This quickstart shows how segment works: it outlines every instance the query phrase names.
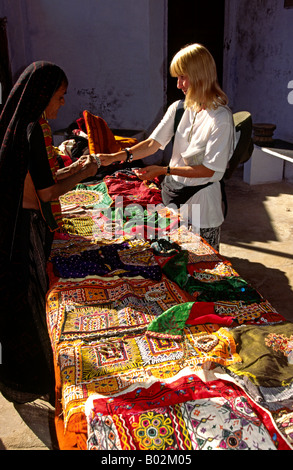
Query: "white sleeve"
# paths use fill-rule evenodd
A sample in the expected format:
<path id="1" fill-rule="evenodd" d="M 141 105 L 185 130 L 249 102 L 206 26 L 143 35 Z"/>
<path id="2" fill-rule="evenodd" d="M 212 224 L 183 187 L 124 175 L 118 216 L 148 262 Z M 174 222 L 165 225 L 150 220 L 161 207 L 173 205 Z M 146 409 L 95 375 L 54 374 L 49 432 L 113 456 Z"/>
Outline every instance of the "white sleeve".
<path id="1" fill-rule="evenodd" d="M 171 140 L 174 134 L 174 123 L 177 106 L 179 102 L 178 100 L 170 105 L 161 121 L 148 138 L 153 139 L 160 144 L 162 150 L 164 150 L 167 145 Z"/>
<path id="2" fill-rule="evenodd" d="M 212 170 L 220 172 L 224 172 L 227 166 L 229 160 L 231 156 L 231 152 L 233 151 L 234 129 L 232 119 L 225 119 L 220 122 L 216 119 L 213 127 L 212 128 L 211 133 L 207 142 L 205 155 L 203 161 L 203 165 Z"/>

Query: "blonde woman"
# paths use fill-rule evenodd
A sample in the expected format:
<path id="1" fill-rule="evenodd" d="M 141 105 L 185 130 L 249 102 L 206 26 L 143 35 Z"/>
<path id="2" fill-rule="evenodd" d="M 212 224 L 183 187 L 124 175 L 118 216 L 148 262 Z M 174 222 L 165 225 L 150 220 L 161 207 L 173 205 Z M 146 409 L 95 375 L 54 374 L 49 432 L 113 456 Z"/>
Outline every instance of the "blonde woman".
<path id="1" fill-rule="evenodd" d="M 220 181 L 225 171 L 234 146 L 234 128 L 232 114 L 227 105 L 228 99 L 218 83 L 215 61 L 210 53 L 202 44 L 192 44 L 181 49 L 174 57 L 170 66 L 170 72 L 172 76 L 177 78 L 177 86 L 185 96 L 183 114 L 175 133 L 174 143 L 170 162 L 168 166 L 151 165 L 135 171 L 141 179 L 149 180 L 162 175 L 166 175 L 162 184 L 162 198 L 165 205 L 177 207 L 199 205 L 200 209 L 200 233 L 214 249 L 219 250 L 220 228 L 224 218 L 223 213 Z M 131 148 L 111 155 L 99 155 L 102 165 L 107 165 L 115 161 L 130 161 L 143 158 L 153 154 L 159 149 L 164 149 L 174 136 L 174 123 L 176 111 L 179 103 L 177 100 L 168 108 L 164 117 L 148 139 L 135 145 Z"/>

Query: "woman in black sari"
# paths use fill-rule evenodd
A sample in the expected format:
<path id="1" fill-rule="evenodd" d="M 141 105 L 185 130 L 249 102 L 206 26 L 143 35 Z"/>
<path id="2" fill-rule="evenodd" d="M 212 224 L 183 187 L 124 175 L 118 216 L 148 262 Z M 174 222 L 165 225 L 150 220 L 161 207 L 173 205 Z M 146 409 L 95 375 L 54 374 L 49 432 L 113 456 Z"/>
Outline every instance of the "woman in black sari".
<path id="1" fill-rule="evenodd" d="M 68 82 L 65 74 L 57 65 L 47 62 L 34 62 L 23 72 L 14 86 L 5 104 L 0 119 L 0 312 L 0 391 L 8 400 L 23 404 L 46 394 L 53 403 L 54 395 L 54 376 L 52 352 L 46 323 L 45 298 L 48 289 L 46 267 L 54 232 L 59 227 L 61 218 L 59 196 L 72 189 L 77 183 L 96 174 L 98 164 L 89 156 L 85 157 L 71 166 L 63 170 L 58 170 L 57 160 L 52 143 L 51 131 L 47 119 L 56 119 L 59 108 L 63 105 Z"/>

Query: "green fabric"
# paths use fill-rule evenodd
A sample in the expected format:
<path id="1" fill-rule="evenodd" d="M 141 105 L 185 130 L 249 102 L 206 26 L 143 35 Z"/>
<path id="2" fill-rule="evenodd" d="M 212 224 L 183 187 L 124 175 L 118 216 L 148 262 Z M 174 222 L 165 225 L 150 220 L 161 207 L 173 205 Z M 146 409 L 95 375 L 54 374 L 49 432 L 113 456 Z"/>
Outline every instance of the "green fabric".
<path id="1" fill-rule="evenodd" d="M 103 198 L 101 202 L 92 206 L 95 208 L 102 208 L 110 206 L 113 202 L 112 198 L 109 196 L 107 187 L 105 183 L 103 182 L 102 182 L 95 185 L 88 185 L 84 183 L 81 183 L 76 186 L 76 190 L 85 190 L 96 191 L 102 194 Z"/>
<path id="2" fill-rule="evenodd" d="M 163 267 L 163 271 L 166 276 L 170 279 L 178 284 L 181 288 L 185 289 L 189 280 L 189 276 L 187 271 L 188 257 L 188 250 L 181 250 L 178 254 L 174 256 L 169 260 L 167 262 Z"/>
<path id="3" fill-rule="evenodd" d="M 158 231 L 163 231 L 167 229 L 172 221 L 170 218 L 162 216 L 156 210 L 151 214 L 149 210 L 141 208 L 143 207 L 135 204 L 131 204 L 126 207 L 112 207 L 105 211 L 105 216 L 114 223 L 115 222 L 119 221 L 118 228 L 127 234 L 132 234 L 134 231 L 136 229 L 144 235 L 147 235 L 147 230 L 150 226 L 150 233 Z"/>
<path id="4" fill-rule="evenodd" d="M 228 300 L 238 301 L 242 300 L 243 302 L 252 303 L 261 301 L 261 297 L 254 288 L 248 285 L 246 281 L 239 277 L 231 276 L 224 280 L 211 282 L 211 283 L 199 281 L 192 277 L 189 280 L 186 289 L 189 293 L 200 292 L 200 296 L 196 299 L 199 301 L 212 302 Z"/>
<path id="5" fill-rule="evenodd" d="M 266 387 L 275 387 L 289 385 L 293 380 L 293 364 L 288 364 L 288 358 L 280 351 L 276 351 L 271 347 L 266 345 L 265 340 L 269 334 L 279 335 L 283 335 L 288 338 L 293 334 L 293 323 L 289 322 L 265 326 L 245 326 L 229 330 L 234 339 L 237 347 L 237 353 L 241 356 L 242 363 L 236 363 L 228 367 L 229 370 L 237 375 L 243 375 L 248 376 L 255 385 Z"/>
<path id="6" fill-rule="evenodd" d="M 189 317 L 191 309 L 195 302 L 186 302 L 188 303 L 179 304 L 174 306 L 167 310 L 158 317 L 151 322 L 147 329 L 149 331 L 171 335 L 182 335 L 185 324 Z"/>
<path id="7" fill-rule="evenodd" d="M 183 250 L 173 257 L 163 266 L 162 270 L 167 277 L 178 284 L 182 288 L 191 294 L 199 291 L 198 301 L 211 302 L 230 300 L 241 300 L 244 302 L 252 303 L 261 301 L 261 297 L 256 290 L 247 284 L 241 277 L 235 276 L 231 276 L 219 281 L 209 282 L 204 282 L 196 279 L 187 273 L 188 255 L 187 250 Z"/>

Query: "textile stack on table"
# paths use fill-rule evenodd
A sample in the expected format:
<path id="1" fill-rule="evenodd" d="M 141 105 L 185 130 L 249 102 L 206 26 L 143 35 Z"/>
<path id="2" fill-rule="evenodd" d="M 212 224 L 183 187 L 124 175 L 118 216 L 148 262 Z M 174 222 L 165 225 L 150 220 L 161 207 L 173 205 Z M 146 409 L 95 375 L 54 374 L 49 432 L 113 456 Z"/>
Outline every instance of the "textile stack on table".
<path id="1" fill-rule="evenodd" d="M 60 449 L 119 450 L 228 450 L 232 449 L 289 450 L 293 448 L 293 324 L 287 321 L 251 286 L 234 271 L 233 267 L 197 235 L 181 226 L 176 215 L 160 205 L 160 189 L 153 183 L 143 183 L 130 171 L 118 171 L 102 180 L 80 185 L 60 199 L 64 225 L 55 237 L 48 267 L 50 287 L 47 297 L 47 320 L 55 361 L 56 389 L 56 428 Z M 151 210 L 147 204 L 155 204 L 157 211 Z"/>

